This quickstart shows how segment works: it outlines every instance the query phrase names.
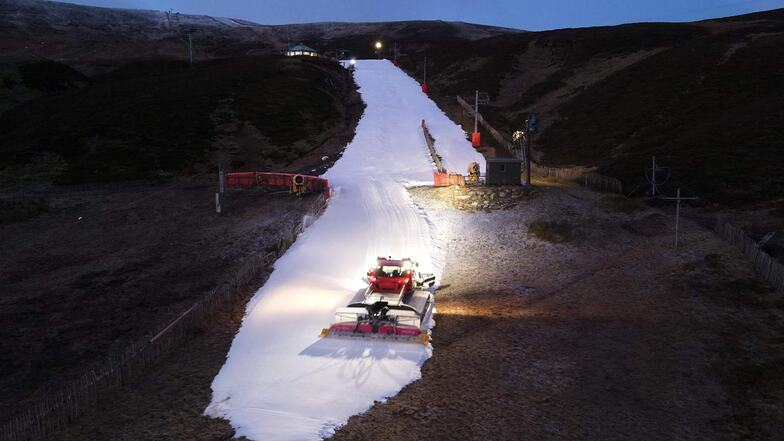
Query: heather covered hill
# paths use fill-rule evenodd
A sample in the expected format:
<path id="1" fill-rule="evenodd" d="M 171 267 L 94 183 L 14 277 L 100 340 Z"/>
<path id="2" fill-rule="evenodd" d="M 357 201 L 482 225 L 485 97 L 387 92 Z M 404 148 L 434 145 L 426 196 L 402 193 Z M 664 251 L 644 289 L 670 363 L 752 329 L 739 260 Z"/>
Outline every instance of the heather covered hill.
<path id="1" fill-rule="evenodd" d="M 163 58 L 183 59 L 186 52 L 187 33 L 191 31 L 195 49 L 194 56 L 199 60 L 226 57 L 278 53 L 291 43 L 304 41 L 317 48 L 334 53 L 334 49 L 353 49 L 360 58 L 373 56 L 371 42 L 380 37 L 389 42 L 396 40 L 402 43 L 435 39 L 439 40 L 470 41 L 501 34 L 520 32 L 516 30 L 467 23 L 435 21 L 414 21 L 367 23 L 338 23 L 332 22 L 285 25 L 266 25 L 238 19 L 147 10 L 132 10 L 91 7 L 64 3 L 29 0 L 5 0 L 0 5 L 0 57 L 11 55 L 33 59 L 43 57 L 89 71 L 105 70 L 133 61 Z M 343 40 L 355 43 L 342 44 Z"/>
<path id="2" fill-rule="evenodd" d="M 200 63 L 191 68 L 182 61 L 152 61 L 124 66 L 110 73 L 92 78 L 88 86 L 71 88 L 53 92 L 17 106 L 0 116 L 0 149 L 3 153 L 0 165 L 6 180 L 28 174 L 30 179 L 36 179 L 36 170 L 45 162 L 46 172 L 57 184 L 144 179 L 176 174 L 182 171 L 198 172 L 200 163 L 212 167 L 221 158 L 238 165 L 286 166 L 348 130 L 361 114 L 361 105 L 349 73 L 336 63 L 318 59 L 306 60 L 275 56 L 262 56 L 249 58 L 218 60 Z"/>
<path id="3" fill-rule="evenodd" d="M 353 125 L 362 108 L 346 70 L 327 60 L 294 60 L 278 56 L 293 41 L 306 41 L 331 58 L 340 49 L 359 57 L 373 57 L 372 44 L 376 39 L 399 40 L 402 47 L 413 41 L 464 42 L 519 31 L 472 24 L 435 21 L 368 23 L 320 23 L 270 26 L 234 19 L 156 11 L 98 8 L 65 3 L 13 0 L 0 3 L 0 74 L 0 129 L 5 135 L 0 141 L 0 181 L 15 183 L 19 177 L 36 180 L 43 175 L 59 184 L 142 179 L 199 171 L 198 166 L 206 161 L 213 164 L 221 154 L 235 167 L 250 166 L 298 168 L 296 161 Z M 194 68 L 186 66 L 188 33 L 193 41 Z"/>
<path id="4" fill-rule="evenodd" d="M 31 401 L 81 375 L 84 370 L 173 319 L 232 274 L 250 257 L 267 252 L 302 219 L 312 200 L 264 190 L 234 193 L 223 216 L 214 213 L 215 167 L 220 158 L 230 169 L 322 172 L 338 159 L 351 138 L 364 107 L 349 71 L 328 59 L 293 59 L 272 54 L 198 58 L 191 68 L 180 56 L 134 56 L 153 43 L 142 33 L 113 32 L 96 30 L 93 38 L 85 38 L 85 18 L 95 13 L 141 16 L 137 13 L 40 2 L 1 2 L 0 9 L 19 4 L 42 9 L 43 18 L 33 13 L 0 14 L 2 26 L 36 23 L 44 25 L 24 38 L 43 40 L 45 49 L 2 52 L 0 106 L 0 213 L 1 261 L 0 332 L 8 336 L 0 345 L 0 425 Z M 47 7 L 69 11 L 71 24 L 49 29 Z M 4 49 L 23 41 L 0 31 L 0 44 Z M 92 57 L 102 50 L 116 57 L 103 66 L 103 56 Z M 154 181 L 158 185 L 127 185 L 128 180 Z M 135 27 L 133 18 L 119 17 L 124 26 Z M 58 184 L 97 183 L 77 188 Z"/>
<path id="5" fill-rule="evenodd" d="M 453 101 L 457 93 L 469 98 L 476 89 L 489 92 L 492 102 L 481 111 L 498 130 L 508 133 L 520 128 L 524 119 L 533 111 L 539 113 L 542 129 L 537 141 L 540 162 L 554 166 L 588 165 L 598 167 L 601 172 L 624 179 L 629 191 L 636 187 L 651 156 L 655 154 L 662 164 L 671 167 L 675 183 L 704 198 L 733 205 L 779 199 L 784 192 L 784 178 L 780 171 L 784 166 L 784 114 L 780 111 L 784 96 L 784 9 L 731 18 L 684 24 L 655 23 L 500 35 L 465 44 L 445 44 L 429 49 L 429 89 L 452 114 L 460 115 Z M 402 66 L 421 79 L 423 51 L 402 59 Z"/>
<path id="6" fill-rule="evenodd" d="M 655 23 L 531 32 L 462 23 L 430 21 L 371 23 L 322 23 L 270 26 L 237 19 L 86 7 L 61 3 L 15 0 L 3 3 L 0 27 L 8 37 L 0 41 L 0 59 L 49 59 L 85 73 L 106 72 L 126 63 L 147 60 L 184 60 L 186 31 L 193 30 L 196 60 L 277 53 L 292 41 L 303 41 L 329 55 L 343 49 L 358 57 L 376 57 L 371 44 L 378 39 L 385 43 L 382 55 L 390 56 L 393 44 L 398 43 L 400 66 L 419 80 L 423 75 L 423 58 L 428 55 L 430 92 L 456 120 L 462 112 L 454 105 L 454 94 L 470 96 L 476 89 L 490 93 L 491 103 L 482 112 L 501 132 L 512 133 L 533 110 L 539 113 L 542 129 L 536 143 L 540 162 L 554 166 L 596 166 L 603 173 L 623 179 L 629 192 L 638 186 L 645 166 L 653 154 L 674 172 L 672 182 L 705 199 L 735 206 L 776 200 L 784 190 L 780 170 L 784 164 L 781 103 L 784 98 L 784 83 L 777 80 L 784 73 L 784 9 L 693 23 Z M 39 93 L 20 84 L 10 101 L 0 93 L 0 111 Z"/>

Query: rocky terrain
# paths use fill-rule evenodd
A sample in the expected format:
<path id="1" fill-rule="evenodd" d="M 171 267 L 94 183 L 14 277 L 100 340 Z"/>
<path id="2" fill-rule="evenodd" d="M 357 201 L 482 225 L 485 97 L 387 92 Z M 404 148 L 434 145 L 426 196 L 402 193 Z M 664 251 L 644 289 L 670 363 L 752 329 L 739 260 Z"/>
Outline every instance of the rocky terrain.
<path id="1" fill-rule="evenodd" d="M 448 198 L 454 208 L 466 211 L 479 211 L 483 210 L 488 211 L 511 208 L 530 196 L 531 190 L 527 188 L 511 186 L 469 186 L 455 187 L 449 190 L 443 192 L 448 194 Z"/>

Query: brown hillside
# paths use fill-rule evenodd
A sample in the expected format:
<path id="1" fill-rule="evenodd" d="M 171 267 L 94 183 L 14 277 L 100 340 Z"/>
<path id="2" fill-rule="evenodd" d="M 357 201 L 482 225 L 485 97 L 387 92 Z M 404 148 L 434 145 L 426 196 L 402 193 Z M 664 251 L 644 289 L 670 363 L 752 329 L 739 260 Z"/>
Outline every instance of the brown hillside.
<path id="1" fill-rule="evenodd" d="M 753 202 L 778 200 L 784 192 L 784 176 L 779 172 L 784 164 L 784 115 L 780 112 L 784 89 L 784 9 L 745 16 L 687 24 L 642 24 L 502 35 L 464 44 L 446 44 L 429 50 L 429 87 L 443 105 L 452 107 L 456 93 L 469 98 L 476 89 L 490 93 L 492 101 L 482 112 L 496 128 L 509 134 L 534 110 L 539 114 L 542 130 L 537 141 L 542 163 L 553 166 L 596 165 L 601 172 L 622 178 L 631 192 L 639 183 L 645 166 L 655 154 L 661 163 L 672 168 L 673 183 L 709 200 L 737 206 Z M 403 60 L 403 66 L 413 75 L 421 78 L 423 51 Z"/>

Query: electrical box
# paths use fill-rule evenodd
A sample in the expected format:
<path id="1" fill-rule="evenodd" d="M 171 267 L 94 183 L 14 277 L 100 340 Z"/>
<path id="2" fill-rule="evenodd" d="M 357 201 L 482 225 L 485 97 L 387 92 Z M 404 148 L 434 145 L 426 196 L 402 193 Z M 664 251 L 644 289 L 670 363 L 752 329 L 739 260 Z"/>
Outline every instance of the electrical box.
<path id="1" fill-rule="evenodd" d="M 491 158 L 486 160 L 486 185 L 521 185 L 521 180 L 522 160 L 515 158 Z"/>

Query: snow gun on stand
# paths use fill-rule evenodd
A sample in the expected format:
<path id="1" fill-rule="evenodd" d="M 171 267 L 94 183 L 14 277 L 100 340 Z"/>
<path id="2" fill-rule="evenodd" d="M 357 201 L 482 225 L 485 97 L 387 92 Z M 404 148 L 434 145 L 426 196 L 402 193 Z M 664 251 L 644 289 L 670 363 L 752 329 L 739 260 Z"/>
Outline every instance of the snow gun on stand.
<path id="1" fill-rule="evenodd" d="M 335 321 L 330 327 L 322 330 L 321 337 L 340 337 L 388 340 L 429 344 L 426 318 L 432 310 L 433 302 L 433 293 L 423 288 L 432 286 L 435 282 L 435 275 L 419 273 L 417 269 L 418 265 L 409 258 L 397 259 L 379 257 L 375 266 L 368 271 L 369 285 L 365 291 L 358 293 L 346 307 L 337 309 Z"/>
<path id="2" fill-rule="evenodd" d="M 477 162 L 473 162 L 469 164 L 467 171 L 468 171 L 468 182 L 474 185 L 478 184 L 480 179 L 480 167 Z"/>
<path id="3" fill-rule="evenodd" d="M 288 188 L 290 192 L 299 196 L 313 192 L 317 192 L 324 193 L 327 200 L 331 195 L 331 191 L 328 180 L 321 177 L 288 173 L 266 172 L 232 172 L 225 175 L 225 186 L 232 188 L 249 188 L 257 186 L 266 186 Z"/>

